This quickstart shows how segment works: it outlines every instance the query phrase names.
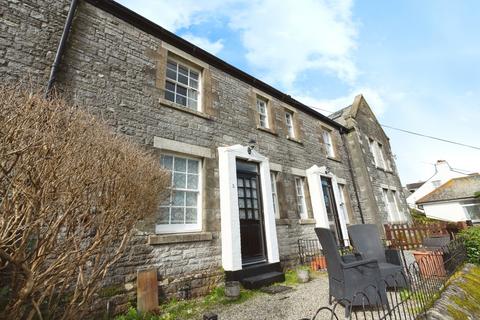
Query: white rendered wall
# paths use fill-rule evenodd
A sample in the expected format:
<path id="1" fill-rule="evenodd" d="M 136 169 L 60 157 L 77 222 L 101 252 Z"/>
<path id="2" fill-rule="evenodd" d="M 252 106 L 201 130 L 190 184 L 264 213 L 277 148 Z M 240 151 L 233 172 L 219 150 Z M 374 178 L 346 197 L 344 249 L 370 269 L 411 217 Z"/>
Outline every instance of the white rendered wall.
<path id="1" fill-rule="evenodd" d="M 455 222 L 460 221 L 464 221 L 468 220 L 467 216 L 466 216 L 464 208 L 457 202 L 444 202 L 440 203 L 424 204 L 425 213 L 427 217 L 446 221 L 450 221 Z"/>

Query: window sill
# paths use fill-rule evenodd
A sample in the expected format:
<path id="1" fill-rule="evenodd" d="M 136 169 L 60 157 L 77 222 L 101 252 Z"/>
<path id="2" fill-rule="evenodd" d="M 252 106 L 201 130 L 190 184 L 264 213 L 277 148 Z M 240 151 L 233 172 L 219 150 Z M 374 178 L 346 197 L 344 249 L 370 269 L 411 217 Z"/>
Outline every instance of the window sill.
<path id="1" fill-rule="evenodd" d="M 179 233 L 175 234 L 155 235 L 150 235 L 148 239 L 148 245 L 156 245 L 176 243 L 194 242 L 205 241 L 209 241 L 213 240 L 213 234 L 210 232 L 200 232 L 196 233 L 184 233 L 186 234 Z"/>
<path id="2" fill-rule="evenodd" d="M 173 102 L 167 100 L 163 98 L 159 98 L 159 103 L 163 106 L 171 108 L 180 111 L 190 114 L 209 120 L 214 120 L 214 117 L 199 111 L 193 110 Z"/>
<path id="3" fill-rule="evenodd" d="M 277 218 L 276 221 L 276 225 L 290 225 L 291 223 L 291 219 L 283 218 Z"/>
<path id="4" fill-rule="evenodd" d="M 342 163 L 340 162 L 342 162 L 340 158 L 336 157 L 327 156 L 327 159 L 332 160 L 338 162 Z"/>
<path id="5" fill-rule="evenodd" d="M 300 225 L 307 225 L 314 224 L 316 223 L 315 219 L 309 218 L 307 219 L 300 219 L 299 222 Z"/>
<path id="6" fill-rule="evenodd" d="M 285 138 L 288 138 L 286 139 L 297 143 L 301 145 L 303 145 L 303 142 L 300 140 L 293 137 L 288 136 Z"/>
<path id="7" fill-rule="evenodd" d="M 273 130 L 273 129 L 261 127 L 262 126 L 257 126 L 257 129 L 271 134 L 277 136 L 279 135 Z"/>

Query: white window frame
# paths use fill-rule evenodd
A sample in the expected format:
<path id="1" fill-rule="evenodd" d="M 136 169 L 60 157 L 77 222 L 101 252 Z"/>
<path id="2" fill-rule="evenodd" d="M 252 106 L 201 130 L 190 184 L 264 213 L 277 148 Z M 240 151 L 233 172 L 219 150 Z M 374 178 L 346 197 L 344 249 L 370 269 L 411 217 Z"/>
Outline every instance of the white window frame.
<path id="1" fill-rule="evenodd" d="M 258 96 L 256 98 L 257 113 L 258 111 L 259 126 L 262 128 L 269 129 L 269 125 L 268 104 L 268 100 L 265 98 Z M 262 106 L 263 108 L 263 113 L 262 110 Z"/>
<path id="2" fill-rule="evenodd" d="M 389 222 L 397 223 L 400 222 L 405 222 L 405 218 L 403 213 L 401 212 L 397 198 L 398 196 L 395 190 L 384 188 L 382 188 L 382 192 L 385 206 L 387 210 L 388 218 Z M 393 203 L 389 200 L 389 195 L 391 195 L 392 199 L 393 199 Z"/>
<path id="3" fill-rule="evenodd" d="M 335 158 L 335 149 L 333 145 L 333 143 L 332 136 L 330 131 L 326 129 L 323 129 L 322 132 L 323 141 L 325 145 L 326 149 L 326 153 L 327 157 Z"/>
<path id="4" fill-rule="evenodd" d="M 162 224 L 156 223 L 155 227 L 155 231 L 157 234 L 170 233 L 197 232 L 202 231 L 203 193 L 203 159 L 195 157 L 188 156 L 171 153 L 162 153 L 162 156 L 172 156 L 174 160 L 175 158 L 179 158 L 198 161 L 198 172 L 197 215 L 197 223 L 193 224 L 192 223 L 186 224 Z M 171 173 L 170 198 L 169 207 L 173 201 L 171 198 L 175 190 L 181 191 L 192 192 L 192 189 L 184 188 L 173 188 L 174 174 L 173 175 L 175 159 L 172 163 L 172 168 Z M 160 207 L 166 207 L 161 205 Z"/>
<path id="5" fill-rule="evenodd" d="M 306 205 L 304 184 L 305 180 L 305 178 L 303 177 L 295 177 L 295 187 L 297 204 L 297 208 L 299 215 L 301 219 L 308 219 L 308 214 Z"/>
<path id="6" fill-rule="evenodd" d="M 294 120 L 294 116 L 293 112 L 287 110 L 286 112 L 285 110 L 285 117 L 286 125 L 288 133 L 288 137 L 292 138 L 296 138 L 295 133 Z"/>
<path id="7" fill-rule="evenodd" d="M 473 201 L 473 202 L 468 201 L 467 203 L 463 203 L 461 202 L 460 204 L 464 211 L 466 217 L 473 222 L 480 222 L 480 216 L 479 219 L 473 219 L 469 212 L 468 211 L 467 207 L 473 207 L 477 206 L 480 207 L 480 200 L 477 201 Z M 471 203 L 468 203 L 469 202 Z"/>
<path id="8" fill-rule="evenodd" d="M 349 215 L 346 201 L 346 197 L 348 197 L 347 191 L 346 189 L 346 185 L 341 183 L 337 183 L 338 189 L 339 198 L 340 202 L 339 205 L 342 210 L 342 211 L 346 225 L 351 223 Z"/>
<path id="9" fill-rule="evenodd" d="M 376 146 L 378 154 L 379 162 L 380 162 L 378 166 L 379 167 L 383 169 L 386 169 L 384 154 L 383 145 L 381 143 L 377 142 L 376 141 Z"/>
<path id="10" fill-rule="evenodd" d="M 193 110 L 201 112 L 202 110 L 202 70 L 199 68 L 175 58 L 170 56 L 167 58 L 167 62 L 165 70 L 165 80 L 164 91 L 165 89 L 164 99 L 187 109 Z M 177 86 L 181 86 L 187 89 L 186 101 L 186 105 L 177 102 Z M 179 73 L 180 65 L 188 70 L 188 85 L 178 81 L 178 77 Z M 174 80 L 168 77 L 167 74 L 168 70 L 173 70 L 169 66 L 169 60 L 177 64 L 176 70 L 177 78 Z M 197 93 L 197 106 L 194 108 L 189 106 L 189 92 L 191 89 Z M 197 84 L 197 88 L 190 85 L 190 82 L 196 79 L 191 79 L 190 75 L 192 71 L 198 74 Z M 175 87 L 175 91 L 167 90 L 167 82 L 174 83 Z M 174 101 L 166 98 L 166 92 L 170 92 L 174 94 Z"/>
<path id="11" fill-rule="evenodd" d="M 275 171 L 270 171 L 271 184 L 272 194 L 273 204 L 273 208 L 275 216 L 275 218 L 279 219 L 280 217 L 280 211 L 278 199 L 277 184 L 277 174 L 279 174 Z"/>

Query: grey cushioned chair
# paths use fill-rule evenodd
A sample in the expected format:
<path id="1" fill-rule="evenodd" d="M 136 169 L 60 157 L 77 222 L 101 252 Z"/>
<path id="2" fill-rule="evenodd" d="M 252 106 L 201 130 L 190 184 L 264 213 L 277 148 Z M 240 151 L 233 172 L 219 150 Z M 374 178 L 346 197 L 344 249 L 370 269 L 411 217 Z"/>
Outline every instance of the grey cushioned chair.
<path id="1" fill-rule="evenodd" d="M 326 257 L 328 277 L 329 279 L 329 302 L 332 303 L 332 297 L 339 301 L 345 308 L 347 318 L 350 312 L 350 307 L 362 305 L 381 306 L 388 305 L 385 286 L 381 279 L 378 264 L 375 259 L 361 260 L 350 262 L 345 262 L 340 255 L 336 243 L 333 233 L 330 229 L 324 228 L 314 228 L 321 244 L 323 252 Z"/>
<path id="2" fill-rule="evenodd" d="M 348 227 L 348 232 L 353 245 L 357 253 L 364 259 L 373 259 L 377 260 L 379 267 L 381 276 L 387 283 L 389 287 L 406 287 L 407 284 L 402 262 L 398 250 L 394 249 L 385 249 L 381 242 L 377 226 L 374 224 L 360 224 L 356 225 L 352 225 Z"/>

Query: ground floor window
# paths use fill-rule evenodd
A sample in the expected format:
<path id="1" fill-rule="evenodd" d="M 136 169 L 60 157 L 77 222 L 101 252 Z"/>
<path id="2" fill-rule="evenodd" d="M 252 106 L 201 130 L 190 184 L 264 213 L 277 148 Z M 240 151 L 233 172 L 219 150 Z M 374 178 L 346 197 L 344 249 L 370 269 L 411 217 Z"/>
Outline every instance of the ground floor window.
<path id="1" fill-rule="evenodd" d="M 272 191 L 273 207 L 275 216 L 277 219 L 281 217 L 280 216 L 278 200 L 277 185 L 276 180 L 277 176 L 277 172 L 273 171 L 271 171 L 271 187 Z"/>
<path id="2" fill-rule="evenodd" d="M 386 188 L 382 189 L 384 203 L 387 211 L 388 217 L 389 222 L 405 222 L 405 218 L 399 206 L 399 201 L 397 197 L 398 197 L 395 190 L 385 189 Z"/>
<path id="3" fill-rule="evenodd" d="M 308 215 L 306 207 L 305 196 L 304 185 L 305 179 L 301 177 L 295 177 L 295 183 L 297 202 L 297 206 L 299 215 L 301 219 L 308 219 Z"/>
<path id="4" fill-rule="evenodd" d="M 480 200 L 468 200 L 470 201 L 465 201 L 461 203 L 462 206 L 465 211 L 467 217 L 473 222 L 480 222 Z"/>
<path id="5" fill-rule="evenodd" d="M 170 194 L 166 201 L 161 204 L 157 219 L 156 232 L 161 233 L 166 232 L 201 231 L 201 225 L 201 160 L 196 158 L 190 158 L 173 155 L 161 155 L 161 166 L 171 173 L 171 179 Z"/>

